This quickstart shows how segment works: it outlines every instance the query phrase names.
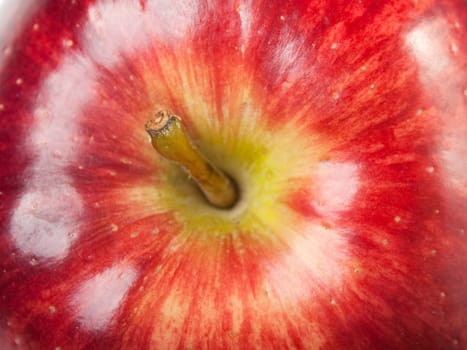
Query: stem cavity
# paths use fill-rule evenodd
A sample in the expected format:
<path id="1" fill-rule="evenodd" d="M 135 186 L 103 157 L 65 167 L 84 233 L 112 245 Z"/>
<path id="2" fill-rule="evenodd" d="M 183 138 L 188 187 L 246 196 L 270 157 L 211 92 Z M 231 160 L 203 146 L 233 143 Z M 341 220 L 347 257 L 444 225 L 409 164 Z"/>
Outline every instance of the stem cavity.
<path id="1" fill-rule="evenodd" d="M 196 183 L 210 204 L 218 208 L 227 209 L 233 207 L 237 201 L 238 197 L 237 187 L 231 179 L 218 169 L 205 158 L 193 144 L 180 118 L 168 111 L 162 110 L 157 113 L 154 118 L 148 121 L 145 126 L 146 130 L 150 136 L 153 148 L 162 156 L 179 164 Z"/>

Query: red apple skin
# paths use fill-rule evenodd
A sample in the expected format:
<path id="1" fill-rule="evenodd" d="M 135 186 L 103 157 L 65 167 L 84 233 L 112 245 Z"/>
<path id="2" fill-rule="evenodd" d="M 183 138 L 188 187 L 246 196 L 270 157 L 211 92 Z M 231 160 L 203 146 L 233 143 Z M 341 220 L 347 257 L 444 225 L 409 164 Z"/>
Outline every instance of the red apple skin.
<path id="1" fill-rule="evenodd" d="M 35 13 L 16 22 L 17 36 L 0 44 L 0 225 L 0 349 L 221 349 L 225 348 L 382 349 L 467 349 L 467 40 L 467 5 L 464 0 L 370 1 L 284 1 L 280 0 L 74 1 L 43 1 Z M 162 162 L 154 153 L 142 126 L 156 106 L 169 108 L 185 119 L 196 140 L 203 143 L 203 129 L 197 109 L 206 104 L 211 123 L 228 128 L 241 140 L 241 132 L 233 128 L 239 120 L 253 129 L 246 132 L 260 145 L 265 134 L 284 136 L 283 130 L 296 130 L 297 137 L 284 141 L 294 164 L 317 164 L 297 177 L 281 174 L 287 181 L 277 205 L 295 215 L 279 217 L 278 226 L 210 237 L 202 227 L 186 235 L 186 225 L 173 208 L 154 208 L 163 179 Z M 243 91 L 248 90 L 250 109 L 240 109 Z M 306 147 L 308 140 L 316 140 L 317 160 Z"/>

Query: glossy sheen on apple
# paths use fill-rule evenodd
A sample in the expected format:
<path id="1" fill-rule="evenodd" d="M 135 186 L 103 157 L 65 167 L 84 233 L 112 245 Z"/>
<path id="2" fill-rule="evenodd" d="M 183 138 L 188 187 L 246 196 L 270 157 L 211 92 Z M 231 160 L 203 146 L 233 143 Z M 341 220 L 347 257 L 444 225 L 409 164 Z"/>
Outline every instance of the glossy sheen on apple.
<path id="1" fill-rule="evenodd" d="M 77 1 L 42 1 L 15 22 L 12 39 L 0 34 L 0 162 L 0 349 L 220 349 L 224 348 L 405 349 L 466 349 L 467 345 L 467 7 L 465 1 L 336 1 L 231 0 Z M 162 107 L 182 117 L 199 148 L 239 183 L 242 198 L 233 210 L 217 210 L 209 206 L 180 170 L 154 153 L 144 129 L 145 120 Z"/>

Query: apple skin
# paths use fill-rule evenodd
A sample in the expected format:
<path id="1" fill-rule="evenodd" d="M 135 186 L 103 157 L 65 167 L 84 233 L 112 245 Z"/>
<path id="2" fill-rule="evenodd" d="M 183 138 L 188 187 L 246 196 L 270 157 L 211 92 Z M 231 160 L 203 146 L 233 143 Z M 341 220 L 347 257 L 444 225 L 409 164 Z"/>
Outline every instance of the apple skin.
<path id="1" fill-rule="evenodd" d="M 467 6 L 464 0 L 370 1 L 220 1 L 185 0 L 125 1 L 56 1 L 43 1 L 26 16 L 18 17 L 13 38 L 2 37 L 0 68 L 0 349 L 111 349 L 220 348 L 421 349 L 467 349 L 467 41 Z M 151 148 L 143 124 L 157 108 L 168 108 L 184 118 L 198 146 L 242 185 L 242 202 L 230 213 L 209 208 L 174 165 L 163 161 Z"/>

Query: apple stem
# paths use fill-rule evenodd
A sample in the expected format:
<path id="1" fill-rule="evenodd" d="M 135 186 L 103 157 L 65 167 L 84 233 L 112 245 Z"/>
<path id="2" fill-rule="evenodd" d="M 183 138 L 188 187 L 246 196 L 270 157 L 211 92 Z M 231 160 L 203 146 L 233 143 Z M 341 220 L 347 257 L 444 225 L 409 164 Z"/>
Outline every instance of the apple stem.
<path id="1" fill-rule="evenodd" d="M 154 118 L 148 121 L 145 126 L 146 130 L 150 136 L 152 145 L 157 152 L 164 157 L 179 164 L 197 184 L 205 196 L 209 203 L 218 208 L 227 209 L 233 207 L 238 198 L 237 188 L 234 182 L 227 176 L 208 161 L 195 147 L 186 131 L 180 118 L 168 111 L 162 110 L 157 113 Z"/>

